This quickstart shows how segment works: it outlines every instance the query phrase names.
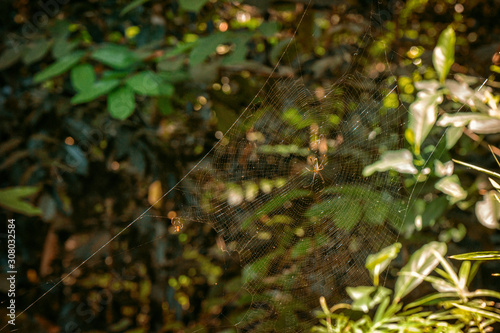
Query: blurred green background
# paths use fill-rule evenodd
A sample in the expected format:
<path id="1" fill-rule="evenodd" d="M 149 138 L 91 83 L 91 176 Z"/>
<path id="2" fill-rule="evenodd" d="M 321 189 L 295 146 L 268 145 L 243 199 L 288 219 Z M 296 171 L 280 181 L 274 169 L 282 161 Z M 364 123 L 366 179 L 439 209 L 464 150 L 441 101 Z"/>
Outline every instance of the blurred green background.
<path id="1" fill-rule="evenodd" d="M 257 94 L 268 78 L 300 78 L 311 91 L 331 85 L 348 72 L 361 72 L 377 84 L 396 81 L 398 102 L 406 109 L 416 100 L 415 82 L 438 78 L 432 63 L 432 52 L 442 31 L 451 24 L 456 34 L 455 60 L 450 73 L 470 75 L 481 83 L 488 77 L 491 89 L 498 89 L 500 30 L 500 3 L 493 1 L 311 1 L 278 1 L 256 0 L 238 2 L 195 0 L 163 1 L 21 1 L 0 2 L 0 136 L 0 200 L 2 221 L 15 217 L 17 238 L 17 310 L 24 309 L 73 268 L 131 222 L 175 184 L 211 149 Z M 251 294 L 242 290 L 242 266 L 238 257 L 220 252 L 221 240 L 210 225 L 194 223 L 176 233 L 169 220 L 145 219 L 120 237 L 16 320 L 21 332 L 63 332 L 236 331 L 234 324 L 240 322 L 250 307 L 266 308 L 265 300 L 256 305 Z M 423 226 L 409 221 L 401 230 L 404 256 L 430 240 L 448 241 L 452 253 L 499 249 L 498 222 L 486 227 L 478 221 L 474 208 L 489 188 L 485 177 L 477 172 L 461 169 L 460 180 L 469 193 L 460 206 L 436 189 L 437 178 L 401 180 L 408 189 L 416 188 L 418 202 L 409 217 L 424 216 Z M 429 159 L 429 152 L 439 149 L 442 163 L 453 157 L 496 171 L 497 166 L 485 143 L 498 146 L 498 133 L 465 134 L 454 147 L 439 147 L 443 131 L 430 131 L 431 146 L 419 159 Z M 495 284 L 490 275 L 499 266 L 484 266 L 477 281 L 478 287 L 492 288 Z M 239 326 L 242 331 L 271 331 L 250 320 Z M 297 315 L 297 331 L 315 322 Z M 171 208 L 168 199 L 157 207 L 164 216 Z M 265 320 L 280 321 L 278 314 Z M 1 257 L 0 265 L 6 268 L 6 258 Z M 6 233 L 6 224 L 1 223 L 1 232 Z"/>

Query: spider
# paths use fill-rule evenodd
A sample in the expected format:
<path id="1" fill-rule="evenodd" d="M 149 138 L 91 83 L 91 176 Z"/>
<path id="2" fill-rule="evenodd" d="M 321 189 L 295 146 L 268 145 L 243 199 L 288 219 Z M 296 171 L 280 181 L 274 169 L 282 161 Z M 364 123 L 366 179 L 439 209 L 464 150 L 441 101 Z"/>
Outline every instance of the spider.
<path id="1" fill-rule="evenodd" d="M 174 231 L 178 234 L 183 227 L 183 223 L 182 223 L 180 218 L 179 217 L 175 217 L 171 219 L 171 223 L 174 227 Z"/>
<path id="2" fill-rule="evenodd" d="M 313 173 L 313 177 L 312 179 L 311 186 L 313 186 L 317 174 L 321 179 L 323 184 L 325 181 L 322 175 L 321 176 L 321 172 L 324 168 L 326 164 L 325 156 L 324 154 L 320 163 L 318 159 L 319 158 L 313 157 L 311 160 L 312 167 L 311 169 L 306 167 L 305 169 L 308 171 Z"/>

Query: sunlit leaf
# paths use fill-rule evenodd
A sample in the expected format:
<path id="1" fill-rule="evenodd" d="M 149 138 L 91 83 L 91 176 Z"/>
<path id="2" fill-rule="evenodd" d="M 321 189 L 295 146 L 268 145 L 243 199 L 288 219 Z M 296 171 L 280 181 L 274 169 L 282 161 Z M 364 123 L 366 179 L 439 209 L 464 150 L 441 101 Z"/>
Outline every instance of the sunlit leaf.
<path id="1" fill-rule="evenodd" d="M 89 64 L 81 64 L 72 68 L 70 75 L 72 86 L 78 91 L 82 91 L 91 88 L 95 81 L 95 75 L 94 68 Z"/>
<path id="2" fill-rule="evenodd" d="M 39 208 L 34 206 L 30 203 L 24 200 L 25 198 L 33 195 L 40 191 L 40 187 L 28 186 L 20 186 L 18 187 L 6 188 L 0 189 L 0 206 L 5 209 L 29 216 L 40 215 L 43 211 Z"/>
<path id="3" fill-rule="evenodd" d="M 86 103 L 106 94 L 111 91 L 115 88 L 120 84 L 120 80 L 104 80 L 95 83 L 89 88 L 82 91 L 77 94 L 71 99 L 71 103 L 74 104 Z"/>
<path id="4" fill-rule="evenodd" d="M 435 172 L 438 177 L 450 176 L 453 174 L 454 166 L 453 161 L 447 161 L 447 162 L 443 164 L 440 160 L 436 160 L 435 163 Z"/>
<path id="5" fill-rule="evenodd" d="M 442 292 L 437 292 L 439 293 L 435 293 L 422 297 L 415 301 L 410 303 L 405 306 L 405 309 L 408 309 L 416 307 L 423 306 L 427 304 L 433 304 L 437 301 L 445 300 L 447 298 L 457 298 L 457 293 L 455 292 L 450 292 L 446 293 Z"/>
<path id="6" fill-rule="evenodd" d="M 439 82 L 435 80 L 426 80 L 422 81 L 418 81 L 414 83 L 416 89 L 421 90 L 427 90 L 431 92 L 433 92 L 435 91 L 441 86 Z"/>
<path id="7" fill-rule="evenodd" d="M 364 286 L 358 287 L 347 287 L 346 291 L 353 301 L 352 305 L 352 309 L 355 310 L 362 311 L 366 313 L 371 309 L 382 302 L 389 297 L 392 292 L 390 289 L 384 287 Z"/>
<path id="8" fill-rule="evenodd" d="M 109 113 L 114 118 L 118 119 L 123 120 L 127 118 L 134 112 L 135 106 L 135 97 L 133 92 L 131 88 L 127 86 L 122 86 L 115 90 L 110 93 L 107 100 Z"/>
<path id="9" fill-rule="evenodd" d="M 40 72 L 34 76 L 34 82 L 39 83 L 46 80 L 64 73 L 70 69 L 75 65 L 85 56 L 86 52 L 84 51 L 77 51 L 59 59 L 54 63 L 50 65 Z"/>
<path id="10" fill-rule="evenodd" d="M 461 266 L 458 275 L 460 284 L 460 288 L 463 289 L 468 285 L 468 281 L 471 268 L 471 262 L 469 261 L 464 261 Z"/>
<path id="11" fill-rule="evenodd" d="M 469 167 L 476 170 L 492 176 L 496 177 L 500 179 L 500 174 L 497 173 L 471 164 L 453 159 L 453 162 Z"/>
<path id="12" fill-rule="evenodd" d="M 492 178 L 488 178 L 491 184 L 496 190 L 500 190 L 500 184 L 499 184 L 494 180 Z"/>
<path id="13" fill-rule="evenodd" d="M 369 304 L 372 298 L 370 295 L 376 291 L 377 287 L 373 286 L 360 286 L 358 287 L 346 287 L 346 291 L 349 296 L 353 301 L 353 309 L 362 311 L 366 313 L 370 310 Z"/>
<path id="14" fill-rule="evenodd" d="M 457 175 L 452 175 L 443 178 L 436 183 L 435 188 L 442 192 L 446 194 L 450 197 L 450 204 L 453 204 L 459 201 L 463 200 L 467 197 L 467 193 L 462 187 L 459 179 Z"/>
<path id="15" fill-rule="evenodd" d="M 282 118 L 293 126 L 298 129 L 301 129 L 309 126 L 312 124 L 313 120 L 309 118 L 309 120 L 305 115 L 300 113 L 297 109 L 298 108 L 290 108 L 283 112 L 282 117 Z"/>
<path id="16" fill-rule="evenodd" d="M 418 92 L 418 99 L 410 105 L 410 110 L 408 127 L 407 131 L 411 133 L 412 141 L 411 143 L 414 147 L 415 153 L 420 155 L 420 149 L 421 145 L 434 125 L 437 118 L 438 104 L 441 103 L 443 98 L 442 93 L 438 92 L 433 93 L 425 91 Z"/>
<path id="17" fill-rule="evenodd" d="M 428 275 L 439 263 L 438 258 L 433 254 L 433 250 L 442 255 L 446 253 L 447 249 L 445 243 L 436 242 L 432 242 L 423 246 L 412 255 L 408 263 L 401 269 L 401 273 L 409 273 L 414 272 L 424 277 Z M 418 286 L 423 281 L 423 277 L 418 277 L 407 274 L 401 274 L 396 281 L 394 298 L 396 302 L 399 302 L 401 298 L 405 296 Z"/>
<path id="18" fill-rule="evenodd" d="M 369 270 L 373 280 L 374 280 L 374 285 L 377 286 L 379 282 L 379 276 L 388 266 L 392 260 L 396 258 L 402 246 L 402 243 L 396 243 L 386 247 L 377 253 L 376 254 L 372 254 L 367 257 L 365 267 Z"/>
<path id="19" fill-rule="evenodd" d="M 482 121 L 492 119 L 488 115 L 477 112 L 462 112 L 458 113 L 452 114 L 447 113 L 443 114 L 436 123 L 436 125 L 444 127 L 450 126 L 457 127 L 462 127 L 467 125 L 473 120 Z"/>
<path id="20" fill-rule="evenodd" d="M 463 103 L 467 103 L 470 98 L 474 95 L 474 90 L 469 87 L 469 85 L 463 82 L 458 82 L 455 80 L 446 80 L 445 82 L 445 86 L 448 90 L 452 97 L 453 97 Z"/>
<path id="21" fill-rule="evenodd" d="M 400 149 L 402 150 L 384 152 L 381 156 L 379 161 L 365 167 L 363 171 L 363 176 L 367 177 L 371 175 L 377 171 L 381 172 L 389 170 L 394 170 L 402 173 L 417 174 L 418 171 L 413 164 L 413 157 L 411 153 L 406 149 Z"/>
<path id="22" fill-rule="evenodd" d="M 455 51 L 455 44 L 456 38 L 455 33 L 452 27 L 448 26 L 441 34 L 439 38 L 438 42 L 433 52 L 433 64 L 439 76 L 440 81 L 443 82 L 448 74 L 451 67 L 455 61 L 454 57 Z"/>
<path id="23" fill-rule="evenodd" d="M 471 120 L 469 124 L 468 128 L 472 131 L 479 134 L 492 134 L 499 133 L 500 131 L 500 119 L 492 118 L 485 120 Z"/>
<path id="24" fill-rule="evenodd" d="M 465 311 L 472 313 L 474 313 L 483 317 L 493 319 L 498 322 L 500 322 L 500 314 L 485 310 L 485 309 L 478 308 L 465 305 L 463 305 L 456 303 L 452 303 L 453 305 L 454 306 Z"/>
<path id="25" fill-rule="evenodd" d="M 499 218 L 500 220 L 500 204 L 495 197 L 496 191 L 489 191 L 483 196 L 483 200 L 477 202 L 475 208 L 475 212 L 478 219 L 481 224 L 486 227 L 492 229 L 499 229 L 500 227 Z"/>

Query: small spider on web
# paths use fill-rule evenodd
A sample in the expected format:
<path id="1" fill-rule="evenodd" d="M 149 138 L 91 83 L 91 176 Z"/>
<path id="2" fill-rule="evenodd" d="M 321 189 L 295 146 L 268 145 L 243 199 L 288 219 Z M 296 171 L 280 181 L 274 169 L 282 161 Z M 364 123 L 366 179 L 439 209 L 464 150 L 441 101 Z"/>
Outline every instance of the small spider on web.
<path id="1" fill-rule="evenodd" d="M 174 231 L 177 233 L 179 233 L 183 227 L 184 226 L 182 222 L 180 217 L 173 217 L 175 218 L 171 218 L 171 223 L 174 227 Z"/>
<path id="2" fill-rule="evenodd" d="M 305 169 L 309 172 L 313 173 L 312 181 L 311 182 L 310 186 L 313 187 L 316 179 L 316 176 L 320 176 L 319 177 L 324 185 L 325 181 L 324 178 L 321 173 L 321 172 L 327 164 L 326 155 L 323 155 L 323 156 L 320 163 L 319 159 L 316 157 L 310 157 L 309 159 L 311 166 L 311 168 L 306 167 Z"/>

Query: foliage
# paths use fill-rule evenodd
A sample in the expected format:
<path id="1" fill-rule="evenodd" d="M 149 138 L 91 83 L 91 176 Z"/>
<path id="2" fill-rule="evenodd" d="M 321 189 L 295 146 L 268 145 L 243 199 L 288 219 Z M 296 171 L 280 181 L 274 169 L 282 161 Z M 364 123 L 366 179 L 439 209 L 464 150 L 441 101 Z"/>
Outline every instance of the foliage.
<path id="1" fill-rule="evenodd" d="M 26 197 L 31 196 L 35 194 L 40 191 L 40 188 L 34 187 L 16 187 L 14 188 L 5 188 L 0 190 L 0 206 L 5 208 L 22 214 L 30 215 L 40 215 L 41 211 L 40 209 L 23 200 Z"/>
<path id="2" fill-rule="evenodd" d="M 500 311 L 494 304 L 500 297 L 500 292 L 484 289 L 468 290 L 479 268 L 479 264 L 471 265 L 470 261 L 464 261 L 457 273 L 450 262 L 444 258 L 446 247 L 445 243 L 433 242 L 425 245 L 413 254 L 406 265 L 400 271 L 393 290 L 378 285 L 378 276 L 383 269 L 374 271 L 373 261 L 378 261 L 386 267 L 395 255 L 388 256 L 387 253 L 395 254 L 401 246 L 400 244 L 391 245 L 372 257 L 367 263 L 367 267 L 375 277 L 373 286 L 362 286 L 348 289 L 348 294 L 352 300 L 351 304 L 337 304 L 328 309 L 325 299 L 320 299 L 323 312 L 318 315 L 323 325 L 312 328 L 313 332 L 434 332 L 487 332 L 492 330 L 494 324 L 500 322 Z M 402 302 L 405 297 L 425 281 L 431 284 L 436 292 L 427 294 L 411 302 Z"/>
<path id="3" fill-rule="evenodd" d="M 490 200 L 493 196 L 492 191 L 487 191 L 483 196 L 483 200 L 473 197 L 462 187 L 459 174 L 454 174 L 454 166 L 450 156 L 454 147 L 461 142 L 460 155 L 465 155 L 477 146 L 488 146 L 479 135 L 497 134 L 500 130 L 500 123 L 498 109 L 499 95 L 494 92 L 493 87 L 488 86 L 488 79 L 481 81 L 476 77 L 456 74 L 454 79 L 446 79 L 455 58 L 455 33 L 453 28 L 450 26 L 443 31 L 433 52 L 433 62 L 439 80 L 415 80 L 414 85 L 418 90 L 417 97 L 409 106 L 409 118 L 408 127 L 404 133 L 411 150 L 387 151 L 379 161 L 365 168 L 364 173 L 366 177 L 376 171 L 394 170 L 401 173 L 413 175 L 406 180 L 407 187 L 416 186 L 418 196 L 414 198 L 413 210 L 408 215 L 408 220 L 419 229 L 426 226 L 432 226 L 445 212 L 442 198 L 447 198 L 449 208 L 455 205 L 462 210 L 466 210 L 475 205 L 476 216 L 481 223 L 489 228 L 498 228 L 497 200 Z M 437 190 L 443 194 L 439 198 L 434 193 L 432 201 L 428 203 L 420 197 L 430 190 Z M 475 142 L 472 146 L 463 139 L 464 134 Z M 470 166 L 469 164 L 452 160 L 458 163 Z M 441 207 L 436 210 L 437 201 Z M 446 128 L 440 132 L 439 127 Z M 470 86 L 477 86 L 475 90 Z M 494 153 L 499 154 L 497 148 Z M 432 189 L 429 184 L 434 184 Z"/>
<path id="4" fill-rule="evenodd" d="M 441 1 L 382 2 L 371 7 L 362 1 L 304 6 L 296 1 L 248 1 L 237 5 L 224 1 L 159 1 L 137 0 L 128 3 L 108 1 L 70 3 L 54 7 L 45 2 L 1 2 L 0 104 L 2 117 L 0 178 L 2 214 L 16 217 L 19 253 L 19 308 L 25 308 L 47 290 L 47 283 L 56 281 L 129 223 L 171 187 L 217 142 L 217 132 L 225 132 L 257 93 L 281 58 L 283 66 L 273 75 L 301 77 L 312 90 L 335 83 L 345 72 L 362 71 L 374 82 L 397 82 L 399 91 L 386 98 L 398 107 L 400 100 L 411 112 L 411 131 L 406 132 L 411 149 L 387 154 L 370 172 L 384 171 L 397 158 L 396 172 L 407 172 L 406 188 L 416 187 L 404 231 L 406 239 L 403 249 L 437 238 L 455 242 L 453 246 L 483 248 L 492 246 L 490 230 L 477 227 L 470 208 L 488 198 L 482 178 L 463 170 L 454 175 L 450 157 L 459 155 L 468 162 L 490 168 L 481 145 L 484 125 L 497 116 L 490 113 L 498 97 L 492 90 L 472 90 L 484 81 L 472 82 L 469 75 L 447 81 L 448 73 L 485 73 L 491 63 L 479 51 L 496 44 L 498 11 L 483 0 L 466 4 Z M 185 198 L 174 194 L 153 207 L 151 212 L 69 279 L 19 319 L 18 325 L 31 331 L 73 330 L 75 325 L 83 331 L 193 331 L 213 328 L 235 330 L 235 322 L 244 330 L 252 330 L 269 307 L 277 310 L 260 329 L 271 331 L 293 321 L 302 329 L 311 324 L 303 316 L 318 304 L 303 304 L 298 315 L 275 299 L 282 272 L 276 273 L 254 298 L 242 292 L 245 281 L 266 268 L 271 271 L 286 250 L 293 262 L 311 255 L 310 248 L 320 248 L 325 241 L 320 232 L 314 237 L 299 238 L 293 229 L 273 237 L 298 240 L 291 247 L 281 246 L 276 249 L 250 249 L 261 253 L 260 260 L 250 263 L 222 254 L 219 234 L 207 225 L 187 224 L 180 230 L 162 217 Z M 377 209 L 363 205 L 363 200 L 352 193 L 374 196 L 366 188 L 330 188 L 323 191 L 329 195 L 341 194 L 360 211 L 350 216 L 342 211 L 346 229 L 352 230 L 366 218 L 374 226 L 390 219 L 391 198 L 381 195 Z M 388 297 L 379 277 L 397 251 L 391 247 L 386 259 L 372 258 L 370 271 L 377 289 L 359 290 L 361 298 L 374 308 Z M 305 157 L 308 153 L 293 143 L 262 148 L 261 154 Z M 234 184 L 222 184 L 230 191 L 257 191 L 280 186 L 284 180 L 278 178 L 267 181 L 256 181 L 239 188 Z M 300 130 L 312 124 L 301 123 L 297 110 L 290 109 L 283 120 Z M 318 203 L 309 206 L 302 223 L 312 223 L 315 213 L 325 208 Z M 287 227 L 291 220 L 279 215 L 266 223 Z M 406 286 L 399 289 L 400 298 L 420 278 L 408 276 Z M 466 289 L 455 289 L 454 305 L 475 307 L 456 296 Z M 264 207 L 270 211 L 283 204 L 283 198 L 274 198 Z M 313 191 L 290 193 L 290 200 L 303 196 L 314 200 Z M 398 77 L 385 78 L 378 68 L 389 67 Z M 342 117 L 336 117 L 328 130 L 334 131 Z M 308 14 L 297 31 L 298 21 L 305 10 Z M 429 54 L 442 30 L 434 55 Z M 448 127 L 443 141 L 440 125 Z M 455 119 L 455 110 L 466 115 Z M 497 137 L 487 136 L 493 146 Z M 246 222 L 252 224 L 264 214 Z M 461 112 L 464 103 L 470 112 Z M 294 37 L 291 48 L 284 47 Z"/>

